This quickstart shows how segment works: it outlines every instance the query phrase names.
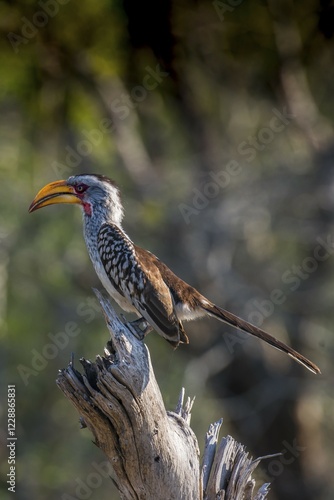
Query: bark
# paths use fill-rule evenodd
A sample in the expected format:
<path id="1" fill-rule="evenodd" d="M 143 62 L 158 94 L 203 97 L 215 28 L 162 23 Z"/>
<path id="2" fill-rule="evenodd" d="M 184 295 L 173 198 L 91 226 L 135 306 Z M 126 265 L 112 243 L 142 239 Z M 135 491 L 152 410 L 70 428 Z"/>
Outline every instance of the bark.
<path id="1" fill-rule="evenodd" d="M 191 411 L 193 403 L 188 397 L 185 403 L 182 389 L 176 411 L 166 411 L 153 371 L 148 350 L 145 344 L 134 336 L 130 326 L 121 323 L 109 303 L 96 291 L 97 296 L 102 306 L 111 338 L 106 347 L 104 356 L 97 356 L 95 364 L 85 359 L 80 360 L 84 370 L 82 375 L 74 366 L 73 360 L 58 376 L 56 383 L 79 412 L 82 425 L 89 428 L 93 435 L 97 446 L 104 452 L 111 464 L 114 472 L 114 480 L 122 499 L 140 499 L 211 500 L 215 499 L 236 500 L 258 500 L 266 498 L 268 485 L 263 485 L 255 496 L 254 491 L 255 481 L 250 477 L 260 460 L 251 460 L 242 446 L 229 436 L 223 439 L 217 447 L 218 435 L 222 420 L 210 426 L 206 439 L 202 467 L 200 463 L 198 442 L 190 426 Z"/>

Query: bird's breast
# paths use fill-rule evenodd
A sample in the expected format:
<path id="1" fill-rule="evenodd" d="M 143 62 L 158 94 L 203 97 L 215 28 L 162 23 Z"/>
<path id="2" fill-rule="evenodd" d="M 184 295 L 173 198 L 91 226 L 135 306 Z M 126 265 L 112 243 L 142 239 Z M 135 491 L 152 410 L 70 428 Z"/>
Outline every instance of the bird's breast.
<path id="1" fill-rule="evenodd" d="M 118 273 L 114 280 L 112 274 L 112 262 L 111 258 L 106 264 L 102 262 L 98 248 L 97 237 L 89 231 L 85 231 L 84 236 L 89 255 L 95 270 L 103 286 L 109 294 L 124 311 L 139 314 L 138 312 L 132 304 L 131 300 L 120 290 L 119 282 L 120 276 Z"/>
<path id="2" fill-rule="evenodd" d="M 118 292 L 110 278 L 107 274 L 101 261 L 94 263 L 93 264 L 96 272 L 102 284 L 106 290 L 110 295 L 124 311 L 128 312 L 132 312 L 138 314 L 137 310 L 134 307 L 130 301 L 125 296 Z"/>

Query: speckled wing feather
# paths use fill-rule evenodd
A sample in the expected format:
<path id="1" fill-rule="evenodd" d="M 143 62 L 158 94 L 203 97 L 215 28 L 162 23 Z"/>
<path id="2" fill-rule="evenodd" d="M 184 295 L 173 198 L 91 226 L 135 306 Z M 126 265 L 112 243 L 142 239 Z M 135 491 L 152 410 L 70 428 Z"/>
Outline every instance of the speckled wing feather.
<path id="1" fill-rule="evenodd" d="M 140 248 L 138 256 L 138 249 L 120 228 L 112 224 L 104 224 L 101 228 L 98 235 L 98 252 L 106 273 L 117 292 L 128 300 L 136 309 L 155 329 L 161 335 L 173 345 L 177 346 L 180 342 L 189 342 L 181 324 L 176 315 L 173 300 L 168 287 L 162 279 L 158 267 L 149 265 L 150 253 Z"/>

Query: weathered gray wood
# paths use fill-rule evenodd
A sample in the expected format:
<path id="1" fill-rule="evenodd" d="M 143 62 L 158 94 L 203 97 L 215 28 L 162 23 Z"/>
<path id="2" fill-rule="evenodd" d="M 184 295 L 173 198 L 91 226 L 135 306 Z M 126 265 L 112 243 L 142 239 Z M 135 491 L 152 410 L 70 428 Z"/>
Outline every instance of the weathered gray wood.
<path id="1" fill-rule="evenodd" d="M 258 458 L 254 460 L 247 453 L 244 446 L 237 442 L 230 436 L 223 437 L 218 447 L 218 436 L 222 421 L 222 419 L 210 425 L 206 438 L 205 449 L 202 464 L 203 490 L 203 500 L 265 500 L 269 492 L 269 483 L 262 484 L 257 493 L 254 492 L 255 488 L 255 481 L 252 477 L 252 473 L 259 464 L 261 460 L 276 457 L 281 454 L 280 453 Z"/>
<path id="2" fill-rule="evenodd" d="M 204 492 L 208 492 L 208 484 L 212 467 L 216 452 L 219 433 L 223 420 L 222 419 L 212 424 L 210 424 L 209 429 L 206 435 L 204 452 L 202 462 L 202 485 Z"/>
<path id="3" fill-rule="evenodd" d="M 216 499 L 235 500 L 264 500 L 268 492 L 268 485 L 264 485 L 254 497 L 254 483 L 251 474 L 259 462 L 249 458 L 243 447 L 228 436 L 217 446 L 221 420 L 211 425 L 206 438 L 202 467 L 200 467 L 198 442 L 190 426 L 191 411 L 194 400 L 188 398 L 185 403 L 183 388 L 175 412 L 165 410 L 161 394 L 154 375 L 148 350 L 145 344 L 134 336 L 130 329 L 119 320 L 109 303 L 96 291 L 103 310 L 111 338 L 106 347 L 104 356 L 97 356 L 95 363 L 84 359 L 80 360 L 84 370 L 81 375 L 72 362 L 58 374 L 57 384 L 79 412 L 81 424 L 92 432 L 96 444 L 105 454 L 113 467 L 115 483 L 122 499 L 131 500 L 173 500 L 212 500 Z"/>
<path id="4" fill-rule="evenodd" d="M 162 498 L 179 500 L 183 499 L 196 500 L 200 498 L 199 452 L 196 438 L 187 422 L 190 415 L 190 407 L 184 409 L 182 403 L 177 412 L 166 412 L 158 385 L 154 376 L 148 350 L 145 344 L 137 339 L 119 320 L 108 302 L 97 291 L 97 295 L 103 308 L 106 320 L 111 337 L 104 357 L 97 356 L 95 363 L 81 359 L 85 374 L 81 375 L 72 364 L 58 375 L 57 383 L 68 399 L 74 404 L 86 425 L 94 436 L 97 446 L 101 448 L 111 463 L 115 473 L 115 481 L 122 499 L 157 499 Z"/>

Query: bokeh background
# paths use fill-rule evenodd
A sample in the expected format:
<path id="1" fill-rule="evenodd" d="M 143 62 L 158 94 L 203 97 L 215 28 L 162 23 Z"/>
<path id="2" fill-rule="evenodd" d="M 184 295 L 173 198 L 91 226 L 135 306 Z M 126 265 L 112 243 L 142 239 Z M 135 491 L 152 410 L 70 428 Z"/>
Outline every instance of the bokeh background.
<path id="1" fill-rule="evenodd" d="M 258 482 L 272 481 L 271 500 L 328 500 L 334 498 L 333 449 L 334 220 L 334 141 L 333 54 L 334 8 L 331 1 L 171 1 L 60 0 L 1 2 L 0 76 L 0 207 L 1 417 L 3 421 L 1 436 L 1 498 L 12 498 L 7 491 L 6 408 L 6 384 L 17 384 L 17 499 L 118 499 L 117 493 L 103 473 L 104 455 L 94 446 L 88 430 L 79 430 L 78 415 L 55 385 L 56 372 L 67 365 L 72 353 L 92 359 L 101 352 L 109 336 L 90 288 L 101 287 L 90 263 L 83 243 L 80 211 L 69 206 L 51 207 L 28 216 L 27 209 L 37 190 L 48 182 L 82 172 L 98 172 L 114 178 L 121 188 L 126 211 L 125 228 L 135 242 L 155 253 L 177 273 L 219 305 L 263 327 L 316 362 L 324 373 L 316 377 L 282 354 L 211 319 L 185 325 L 192 343 L 174 351 L 158 335 L 148 335 L 147 342 L 167 409 L 174 409 L 182 385 L 190 396 L 197 395 L 191 423 L 202 449 L 208 424 L 223 417 L 222 435 L 231 434 L 255 457 L 283 451 L 282 457 L 263 461 L 256 474 Z"/>

